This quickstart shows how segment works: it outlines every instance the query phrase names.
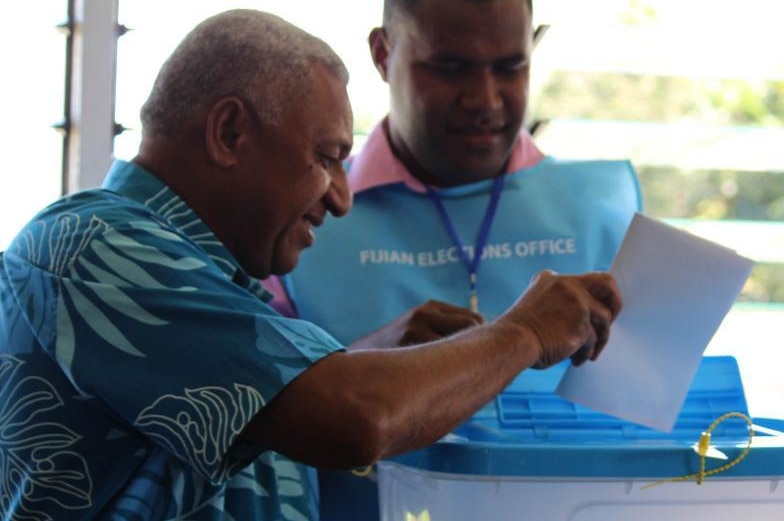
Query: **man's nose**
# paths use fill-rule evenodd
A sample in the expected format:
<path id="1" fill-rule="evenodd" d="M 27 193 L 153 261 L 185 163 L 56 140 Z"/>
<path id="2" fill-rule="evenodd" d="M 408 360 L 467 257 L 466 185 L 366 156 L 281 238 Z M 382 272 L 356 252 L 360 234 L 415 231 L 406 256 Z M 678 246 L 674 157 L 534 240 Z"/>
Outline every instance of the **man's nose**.
<path id="1" fill-rule="evenodd" d="M 481 111 L 494 110 L 502 107 L 503 101 L 500 90 L 499 83 L 492 70 L 484 67 L 477 70 L 466 80 L 464 92 L 461 99 L 462 106 L 467 109 L 477 111 Z"/>
<path id="2" fill-rule="evenodd" d="M 330 187 L 324 197 L 326 209 L 335 217 L 340 217 L 348 213 L 352 205 L 353 197 L 350 191 L 345 170 L 341 167 L 337 173 L 332 176 Z"/>

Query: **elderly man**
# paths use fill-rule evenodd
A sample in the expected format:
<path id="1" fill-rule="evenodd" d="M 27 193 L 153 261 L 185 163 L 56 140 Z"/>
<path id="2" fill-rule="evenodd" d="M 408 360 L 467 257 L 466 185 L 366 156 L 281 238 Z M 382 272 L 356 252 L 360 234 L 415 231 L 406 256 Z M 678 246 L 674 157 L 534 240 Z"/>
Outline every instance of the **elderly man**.
<path id="1" fill-rule="evenodd" d="M 515 304 L 491 323 L 435 342 L 406 349 L 348 352 L 332 336 L 311 323 L 278 315 L 258 279 L 291 271 L 327 215 L 342 216 L 352 205 L 342 162 L 350 152 L 352 115 L 346 93 L 347 74 L 339 58 L 321 41 L 270 14 L 237 9 L 206 19 L 185 38 L 162 68 L 142 113 L 144 133 L 138 156 L 132 162 L 116 161 L 101 188 L 67 196 L 44 209 L 19 234 L 0 258 L 0 456 L 3 482 L 0 508 L 6 519 L 287 520 L 318 519 L 313 466 L 350 468 L 433 443 L 493 397 L 522 370 L 546 367 L 568 358 L 578 364 L 598 356 L 621 304 L 613 278 L 603 272 L 569 277 L 542 272 Z"/>

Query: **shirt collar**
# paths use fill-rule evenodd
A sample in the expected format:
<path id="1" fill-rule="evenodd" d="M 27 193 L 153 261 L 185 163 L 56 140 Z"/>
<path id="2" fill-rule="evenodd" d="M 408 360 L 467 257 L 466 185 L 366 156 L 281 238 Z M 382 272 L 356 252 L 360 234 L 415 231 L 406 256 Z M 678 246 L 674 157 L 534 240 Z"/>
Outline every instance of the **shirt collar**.
<path id="1" fill-rule="evenodd" d="M 424 184 L 414 177 L 393 153 L 389 144 L 385 128 L 386 119 L 376 125 L 369 135 L 361 151 L 356 155 L 349 159 L 349 167 L 348 180 L 350 189 L 354 194 L 379 186 L 397 183 L 403 183 L 411 190 L 422 193 L 426 191 Z M 536 146 L 530 134 L 524 130 L 516 138 L 508 164 L 506 174 L 536 165 L 543 159 L 544 155 Z"/>
<path id="2" fill-rule="evenodd" d="M 257 279 L 248 276 L 233 256 L 207 226 L 178 194 L 156 176 L 134 163 L 117 159 L 112 165 L 103 184 L 102 188 L 119 194 L 145 206 L 163 221 L 178 230 L 202 249 L 224 273 L 229 279 L 251 291 L 267 302 L 273 296 L 263 288 Z"/>

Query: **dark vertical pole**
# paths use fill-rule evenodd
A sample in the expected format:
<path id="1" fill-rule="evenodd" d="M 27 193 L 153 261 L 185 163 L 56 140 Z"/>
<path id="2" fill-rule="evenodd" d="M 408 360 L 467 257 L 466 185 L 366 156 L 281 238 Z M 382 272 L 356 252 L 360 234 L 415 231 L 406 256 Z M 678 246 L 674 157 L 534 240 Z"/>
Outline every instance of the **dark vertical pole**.
<path id="1" fill-rule="evenodd" d="M 66 33 L 65 58 L 64 112 L 63 117 L 63 122 L 54 126 L 62 133 L 63 139 L 61 176 L 61 194 L 65 194 L 69 176 L 71 127 L 72 116 L 71 109 L 71 100 L 73 76 L 73 58 L 75 7 L 75 0 L 67 0 L 67 19 L 65 23 L 59 27 Z"/>

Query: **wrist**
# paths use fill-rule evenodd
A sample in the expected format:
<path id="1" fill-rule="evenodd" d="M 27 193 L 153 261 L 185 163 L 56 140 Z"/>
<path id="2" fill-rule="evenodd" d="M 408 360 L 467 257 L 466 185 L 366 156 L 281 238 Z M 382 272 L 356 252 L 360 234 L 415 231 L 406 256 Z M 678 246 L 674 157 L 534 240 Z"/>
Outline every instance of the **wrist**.
<path id="1" fill-rule="evenodd" d="M 512 320 L 505 319 L 501 317 L 492 324 L 492 328 L 499 337 L 499 341 L 514 348 L 517 353 L 522 357 L 523 364 L 527 367 L 531 367 L 536 365 L 542 357 L 543 347 L 543 343 L 533 328 L 527 324 Z"/>

